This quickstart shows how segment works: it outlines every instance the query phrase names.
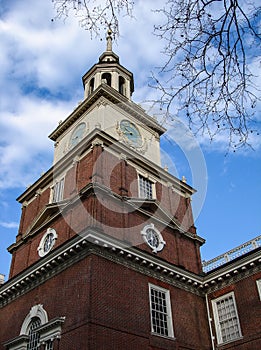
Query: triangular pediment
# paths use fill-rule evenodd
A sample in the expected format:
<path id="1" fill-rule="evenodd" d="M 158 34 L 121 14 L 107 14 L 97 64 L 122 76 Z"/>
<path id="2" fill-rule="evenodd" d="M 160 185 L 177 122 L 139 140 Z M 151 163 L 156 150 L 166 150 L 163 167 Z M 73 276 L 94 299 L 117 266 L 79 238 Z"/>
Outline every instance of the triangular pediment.
<path id="1" fill-rule="evenodd" d="M 66 206 L 67 202 L 68 201 L 64 202 L 54 203 L 47 204 L 34 220 L 27 230 L 25 234 L 26 236 L 30 233 L 35 231 L 49 222 L 57 215 L 61 212 L 62 209 Z"/>
<path id="2" fill-rule="evenodd" d="M 161 207 L 160 204 L 158 200 L 139 198 L 131 198 L 127 200 L 127 201 L 139 211 L 142 211 L 145 215 L 152 216 L 153 214 L 153 217 L 162 221 L 167 222 L 179 230 L 182 230 L 181 225 L 175 217 L 174 217 L 168 212 Z"/>

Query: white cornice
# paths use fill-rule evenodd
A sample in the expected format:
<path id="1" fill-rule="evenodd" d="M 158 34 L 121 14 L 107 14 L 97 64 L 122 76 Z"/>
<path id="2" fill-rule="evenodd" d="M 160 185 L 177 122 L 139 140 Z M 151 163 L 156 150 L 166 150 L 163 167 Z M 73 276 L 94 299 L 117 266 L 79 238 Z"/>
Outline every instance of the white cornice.
<path id="1" fill-rule="evenodd" d="M 171 183 L 173 187 L 177 189 L 180 193 L 191 195 L 197 191 L 191 187 L 163 169 L 128 147 L 124 144 L 116 141 L 113 137 L 109 135 L 105 132 L 99 129 L 94 129 L 91 133 L 86 136 L 76 147 L 52 167 L 23 193 L 16 199 L 21 203 L 26 201 L 34 196 L 39 188 L 46 186 L 48 182 L 52 184 L 54 173 L 57 177 L 59 173 L 72 166 L 74 158 L 79 154 L 83 154 L 89 150 L 94 139 L 97 138 L 101 139 L 105 146 L 109 146 L 108 150 L 116 152 L 118 154 L 125 154 L 127 161 L 130 159 L 132 165 L 141 166 L 149 172 L 158 174 L 157 178 L 163 179 L 166 183 Z"/>
<path id="2" fill-rule="evenodd" d="M 135 103 L 129 100 L 124 96 L 114 89 L 106 84 L 101 84 L 96 90 L 75 109 L 49 136 L 49 138 L 55 141 L 64 131 L 78 119 L 102 96 L 106 97 L 106 99 L 114 104 L 120 105 L 122 109 L 126 111 L 137 119 L 151 128 L 155 130 L 160 134 L 163 134 L 166 130 L 165 128 L 158 124 L 156 120 L 148 115 L 142 108 Z"/>
<path id="3" fill-rule="evenodd" d="M 236 282 L 244 277 L 249 276 L 261 270 L 261 259 L 260 255 L 261 251 L 261 248 L 259 248 L 244 255 L 243 255 L 237 259 L 233 260 L 222 266 L 206 274 L 203 280 L 204 287 L 209 293 L 213 291 L 221 288 L 222 286 L 231 284 Z"/>
<path id="4" fill-rule="evenodd" d="M 123 246 L 122 242 L 118 241 L 111 237 L 105 235 L 96 230 L 88 229 L 80 235 L 78 235 L 64 245 L 59 247 L 27 269 L 11 279 L 1 286 L 0 291 L 0 306 L 3 306 L 37 286 L 88 255 L 92 253 L 99 255 L 122 264 L 132 265 L 132 268 L 144 273 L 151 274 L 160 278 L 160 273 L 163 273 L 165 279 L 175 282 L 179 287 L 183 287 L 197 293 L 197 288 L 199 288 L 201 283 L 199 276 L 170 264 L 160 260 L 155 257 L 136 248 Z"/>
<path id="5" fill-rule="evenodd" d="M 155 256 L 134 247 L 128 247 L 121 242 L 93 228 L 89 228 L 52 252 L 27 269 L 11 279 L 1 286 L 0 291 L 0 308 L 39 285 L 90 254 L 96 254 L 132 269 L 141 273 L 164 281 L 177 287 L 202 296 L 206 293 L 223 286 L 227 278 L 227 284 L 231 284 L 235 281 L 234 276 L 227 276 L 229 273 L 236 276 L 236 278 L 248 276 L 260 270 L 261 261 L 260 256 L 260 249 L 256 252 L 249 255 L 236 263 L 234 262 L 231 267 L 227 267 L 208 275 L 198 275 L 162 260 Z"/>

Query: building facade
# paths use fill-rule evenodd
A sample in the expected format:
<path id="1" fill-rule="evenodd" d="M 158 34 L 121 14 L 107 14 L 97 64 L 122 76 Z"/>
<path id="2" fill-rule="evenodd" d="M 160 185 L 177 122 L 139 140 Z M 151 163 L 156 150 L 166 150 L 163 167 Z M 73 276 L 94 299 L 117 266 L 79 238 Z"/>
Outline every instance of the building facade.
<path id="1" fill-rule="evenodd" d="M 83 76 L 84 100 L 49 136 L 55 143 L 53 166 L 18 198 L 22 206 L 21 220 L 15 243 L 8 248 L 12 256 L 9 280 L 0 287 L 0 349 L 19 350 L 52 349 L 69 350 L 174 349 L 189 349 L 193 350 L 224 349 L 258 350 L 261 346 L 260 320 L 261 306 L 260 237 L 249 243 L 250 248 L 238 257 L 229 257 L 216 268 L 215 261 L 201 264 L 200 247 L 205 240 L 196 234 L 191 206 L 191 198 L 195 190 L 184 181 L 176 178 L 161 167 L 160 154 L 160 136 L 166 131 L 138 105 L 131 100 L 134 84 L 132 73 L 120 64 L 119 58 L 112 50 L 112 34 L 108 33 L 106 51 L 100 56 L 99 61 Z"/>

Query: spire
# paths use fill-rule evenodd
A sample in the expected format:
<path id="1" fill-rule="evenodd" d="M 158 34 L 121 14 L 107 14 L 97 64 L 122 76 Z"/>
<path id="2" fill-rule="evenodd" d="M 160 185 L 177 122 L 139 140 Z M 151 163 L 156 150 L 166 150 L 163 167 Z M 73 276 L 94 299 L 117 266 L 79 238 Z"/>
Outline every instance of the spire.
<path id="1" fill-rule="evenodd" d="M 112 52 L 112 35 L 111 37 L 112 33 L 112 29 L 111 31 L 110 24 L 107 32 L 107 34 L 108 34 L 106 38 L 107 42 L 107 47 L 106 51 L 108 52 Z"/>

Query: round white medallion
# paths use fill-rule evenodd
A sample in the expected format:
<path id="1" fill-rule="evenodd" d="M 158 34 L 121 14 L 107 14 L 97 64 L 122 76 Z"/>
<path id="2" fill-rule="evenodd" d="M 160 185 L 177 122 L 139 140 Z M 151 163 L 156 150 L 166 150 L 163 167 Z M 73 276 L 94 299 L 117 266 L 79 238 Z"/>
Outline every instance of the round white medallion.
<path id="1" fill-rule="evenodd" d="M 51 228 L 48 228 L 46 232 L 43 236 L 37 249 L 38 251 L 39 256 L 42 257 L 46 255 L 53 247 L 57 238 L 57 234 L 55 230 Z"/>
<path id="2" fill-rule="evenodd" d="M 150 225 L 146 225 L 141 232 L 141 236 L 142 235 L 144 240 L 152 250 L 155 254 L 156 253 L 162 250 L 164 247 L 166 243 L 163 239 L 163 238 L 160 232 L 155 228 L 154 224 L 148 224 Z"/>

